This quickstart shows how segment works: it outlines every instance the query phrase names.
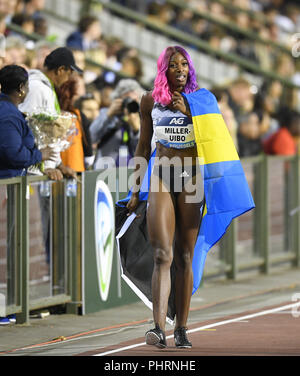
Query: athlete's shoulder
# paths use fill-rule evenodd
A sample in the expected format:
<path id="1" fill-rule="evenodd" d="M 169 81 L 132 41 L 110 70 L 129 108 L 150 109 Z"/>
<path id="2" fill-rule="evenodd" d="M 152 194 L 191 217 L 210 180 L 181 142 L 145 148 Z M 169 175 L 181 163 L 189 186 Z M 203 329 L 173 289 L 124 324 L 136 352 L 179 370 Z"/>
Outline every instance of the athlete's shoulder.
<path id="1" fill-rule="evenodd" d="M 152 110 L 154 104 L 154 100 L 152 96 L 152 91 L 148 91 L 144 93 L 141 100 L 141 109 L 148 110 Z"/>

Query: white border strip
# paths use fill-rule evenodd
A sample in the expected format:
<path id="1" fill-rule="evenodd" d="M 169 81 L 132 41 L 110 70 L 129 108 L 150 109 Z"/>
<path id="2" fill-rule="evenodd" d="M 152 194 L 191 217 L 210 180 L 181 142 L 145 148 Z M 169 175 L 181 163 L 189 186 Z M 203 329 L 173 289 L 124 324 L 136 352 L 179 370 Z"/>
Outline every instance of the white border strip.
<path id="1" fill-rule="evenodd" d="M 240 322 L 238 321 L 246 320 L 257 317 L 270 314 L 281 311 L 289 309 L 296 307 L 300 307 L 300 302 L 297 302 L 297 303 L 286 305 L 279 307 L 247 315 L 232 319 L 230 319 L 210 324 L 193 329 L 187 331 L 187 333 L 192 333 L 203 330 L 228 324 L 235 322 Z M 147 343 L 144 342 L 140 343 L 112 350 L 103 353 L 97 354 L 93 355 L 95 356 L 102 356 L 109 355 L 123 351 L 146 345 L 146 344 Z M 168 339 L 173 337 L 173 334 L 166 337 Z"/>

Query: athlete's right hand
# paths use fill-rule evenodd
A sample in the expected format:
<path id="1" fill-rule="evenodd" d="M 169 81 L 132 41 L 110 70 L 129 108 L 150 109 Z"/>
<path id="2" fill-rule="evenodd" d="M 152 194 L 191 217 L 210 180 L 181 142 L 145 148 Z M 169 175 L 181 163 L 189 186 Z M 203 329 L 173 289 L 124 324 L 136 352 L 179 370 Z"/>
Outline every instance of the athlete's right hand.
<path id="1" fill-rule="evenodd" d="M 128 210 L 128 216 L 132 214 L 136 209 L 139 203 L 139 194 L 137 193 L 132 193 L 132 195 L 129 201 L 126 206 Z"/>

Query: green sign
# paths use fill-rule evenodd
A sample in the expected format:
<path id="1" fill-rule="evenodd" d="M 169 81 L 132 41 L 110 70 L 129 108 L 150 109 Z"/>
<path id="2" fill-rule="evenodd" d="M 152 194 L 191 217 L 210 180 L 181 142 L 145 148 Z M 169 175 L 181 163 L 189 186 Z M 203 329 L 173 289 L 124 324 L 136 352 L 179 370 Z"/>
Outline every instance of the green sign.
<path id="1" fill-rule="evenodd" d="M 103 178 L 103 173 L 100 171 L 88 171 L 82 174 L 82 266 L 82 314 L 100 311 L 98 310 L 124 305 L 133 302 L 138 301 L 138 298 L 121 278 L 121 273 L 115 238 L 115 203 L 120 196 L 115 192 L 111 192 Z"/>

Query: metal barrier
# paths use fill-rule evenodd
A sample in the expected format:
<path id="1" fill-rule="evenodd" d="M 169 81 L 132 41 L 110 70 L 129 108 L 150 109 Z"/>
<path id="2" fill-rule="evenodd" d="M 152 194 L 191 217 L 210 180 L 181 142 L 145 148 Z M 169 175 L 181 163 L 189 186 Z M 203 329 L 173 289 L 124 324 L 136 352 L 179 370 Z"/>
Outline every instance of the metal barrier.
<path id="1" fill-rule="evenodd" d="M 0 180 L 1 223 L 0 250 L 1 271 L 0 276 L 0 290 L 1 294 L 0 315 L 17 313 L 17 323 L 27 323 L 29 319 L 29 310 L 70 302 L 74 295 L 74 273 L 72 261 L 76 256 L 76 248 L 72 246 L 76 240 L 74 209 L 74 198 L 66 197 L 65 182 L 56 182 L 50 181 L 44 176 L 28 176 L 16 178 Z"/>
<path id="2" fill-rule="evenodd" d="M 220 275 L 224 274 L 229 278 L 235 279 L 240 272 L 253 269 L 265 273 L 269 273 L 271 268 L 284 263 L 288 263 L 292 266 L 299 267 L 300 263 L 299 225 L 300 203 L 299 178 L 299 157 L 268 157 L 263 154 L 256 157 L 242 159 L 242 164 L 256 205 L 255 209 L 233 220 L 232 224 L 220 242 L 211 249 L 208 255 L 204 272 L 204 277 Z"/>
<path id="3" fill-rule="evenodd" d="M 66 181 L 56 182 L 50 181 L 44 176 L 29 176 L 0 180 L 0 316 L 17 313 L 17 323 L 28 323 L 30 310 L 65 304 L 69 313 L 85 313 L 80 311 L 84 298 L 83 289 L 84 274 L 86 284 L 89 278 L 99 278 L 89 276 L 90 269 L 84 270 L 85 257 L 91 266 L 91 256 L 90 245 L 96 241 L 90 237 L 87 252 L 82 239 L 84 229 L 95 225 L 87 225 L 95 215 L 91 203 L 94 199 L 95 185 L 102 175 L 100 171 L 89 171 L 82 174 L 82 183 L 77 183 L 77 192 L 70 195 L 66 189 Z M 292 267 L 300 267 L 300 157 L 269 157 L 260 155 L 242 160 L 243 167 L 256 204 L 255 209 L 234 220 L 223 239 L 209 251 L 204 272 L 204 279 L 219 276 L 234 279 L 246 269 L 268 274 L 276 265 L 286 264 Z M 134 301 L 134 297 L 124 288 L 125 296 L 116 298 L 121 288 L 117 253 L 116 247 L 113 251 L 115 263 L 113 269 L 119 282 L 112 282 L 112 292 L 99 304 L 100 309 L 123 304 Z M 116 187 L 127 186 L 120 183 L 119 176 L 126 177 L 122 171 L 116 170 Z M 114 202 L 127 193 L 118 190 L 112 193 Z M 97 290 L 95 281 L 93 288 Z M 85 237 L 89 236 L 86 229 Z M 82 205 L 83 200 L 88 204 Z"/>

